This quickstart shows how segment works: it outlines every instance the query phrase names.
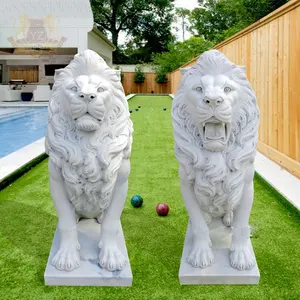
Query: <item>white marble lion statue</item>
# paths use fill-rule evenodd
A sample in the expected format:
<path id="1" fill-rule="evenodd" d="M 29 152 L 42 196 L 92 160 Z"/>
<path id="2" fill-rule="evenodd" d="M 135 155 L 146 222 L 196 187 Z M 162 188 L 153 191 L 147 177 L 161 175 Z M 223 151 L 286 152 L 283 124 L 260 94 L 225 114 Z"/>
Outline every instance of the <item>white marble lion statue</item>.
<path id="1" fill-rule="evenodd" d="M 98 261 L 100 266 L 110 271 L 122 270 L 128 261 L 118 247 L 116 239 L 121 214 L 127 194 L 130 165 L 129 159 L 131 150 L 133 128 L 129 115 L 128 105 L 120 79 L 120 72 L 110 68 L 96 52 L 87 50 L 75 56 L 68 66 L 55 72 L 55 81 L 49 105 L 49 114 L 46 138 L 46 151 L 49 156 L 50 188 L 52 197 L 59 219 L 58 227 L 60 231 L 60 248 L 53 258 L 52 263 L 57 269 L 70 271 L 80 266 L 79 248 L 76 224 L 80 218 L 94 218 L 102 223 L 99 241 L 100 252 Z"/>
<path id="2" fill-rule="evenodd" d="M 230 253 L 230 262 L 233 267 L 240 270 L 251 269 L 255 264 L 255 259 L 250 240 L 249 217 L 253 200 L 253 191 L 254 163 L 258 138 L 259 111 L 254 92 L 246 76 L 245 69 L 230 62 L 225 55 L 216 50 L 211 50 L 203 53 L 195 64 L 190 68 L 182 69 L 182 78 L 172 104 L 172 117 L 174 130 L 175 148 L 175 154 L 180 164 L 179 169 L 181 192 L 191 223 L 193 238 L 193 247 L 187 259 L 192 266 L 204 268 L 212 264 L 214 260 L 208 225 L 214 218 L 222 218 L 224 224 L 232 229 L 232 239 Z"/>

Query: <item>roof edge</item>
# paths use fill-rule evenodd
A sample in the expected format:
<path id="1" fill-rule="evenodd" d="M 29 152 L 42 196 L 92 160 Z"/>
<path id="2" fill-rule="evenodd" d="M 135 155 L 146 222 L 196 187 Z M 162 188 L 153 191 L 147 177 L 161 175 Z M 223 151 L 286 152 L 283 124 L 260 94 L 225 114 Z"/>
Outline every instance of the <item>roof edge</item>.
<path id="1" fill-rule="evenodd" d="M 116 46 L 105 36 L 102 32 L 95 27 L 93 27 L 92 31 L 89 31 L 95 33 L 97 35 L 103 40 L 110 46 L 113 48 L 113 52 L 114 51 L 116 50 Z"/>

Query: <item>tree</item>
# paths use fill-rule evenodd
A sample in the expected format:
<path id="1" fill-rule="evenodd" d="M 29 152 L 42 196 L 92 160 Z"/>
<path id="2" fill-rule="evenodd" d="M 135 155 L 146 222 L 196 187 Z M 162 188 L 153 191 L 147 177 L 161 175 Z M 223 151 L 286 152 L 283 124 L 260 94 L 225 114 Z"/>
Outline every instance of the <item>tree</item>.
<path id="1" fill-rule="evenodd" d="M 160 53 L 168 50 L 168 44 L 173 43 L 175 39 L 171 32 L 171 27 L 173 16 L 171 7 L 160 10 L 158 9 L 155 11 L 144 13 L 136 27 L 131 31 L 132 35 L 131 44 L 130 43 L 131 49 L 136 49 L 131 53 L 142 63 L 147 63 L 152 61 L 152 55 L 155 53 Z"/>
<path id="2" fill-rule="evenodd" d="M 158 54 L 153 55 L 153 64 L 155 67 L 157 74 L 165 74 L 173 71 L 202 53 L 212 47 L 213 43 L 206 41 L 200 37 L 191 37 L 190 39 L 183 42 L 179 42 L 174 44 L 170 44 L 168 50 L 170 51 Z"/>
<path id="3" fill-rule="evenodd" d="M 199 5 L 200 7 L 194 9 L 191 13 L 189 18 L 191 25 L 191 31 L 195 34 L 211 41 L 217 43 L 227 38 L 260 19 L 287 2 L 289 0 L 198 0 Z"/>
<path id="4" fill-rule="evenodd" d="M 92 7 L 94 16 L 94 20 L 98 27 L 104 32 L 110 32 L 112 37 L 112 41 L 114 45 L 118 47 L 118 39 L 120 31 L 125 31 L 130 34 L 139 24 L 140 20 L 144 17 L 145 13 L 153 12 L 154 13 L 169 7 L 173 7 L 174 0 L 148 0 L 150 1 L 143 0 L 91 0 Z"/>
<path id="5" fill-rule="evenodd" d="M 183 8 L 176 8 L 176 15 L 181 19 L 182 33 L 182 40 L 185 41 L 185 30 L 188 30 L 188 26 L 187 20 L 190 15 L 190 10 Z"/>
<path id="6" fill-rule="evenodd" d="M 231 2 L 225 0 L 221 1 L 215 0 L 210 0 L 206 1 L 200 0 L 198 4 L 202 7 L 196 8 L 192 11 L 190 16 L 191 28 L 197 35 L 202 36 L 206 39 L 216 43 L 217 39 L 217 35 L 222 32 L 232 27 L 237 21 L 236 15 L 236 11 L 231 8 Z"/>

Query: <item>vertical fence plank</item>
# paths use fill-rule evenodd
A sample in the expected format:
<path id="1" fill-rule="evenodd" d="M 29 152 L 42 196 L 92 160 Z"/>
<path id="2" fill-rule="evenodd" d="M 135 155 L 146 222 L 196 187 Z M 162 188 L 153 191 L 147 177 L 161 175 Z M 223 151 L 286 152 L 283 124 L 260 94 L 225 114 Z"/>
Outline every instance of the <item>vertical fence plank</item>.
<path id="1" fill-rule="evenodd" d="M 290 132 L 290 157 L 296 160 L 296 151 L 297 119 L 297 105 L 296 103 L 298 99 L 299 95 L 297 95 L 297 85 L 299 85 L 299 80 L 296 75 L 299 70 L 299 65 L 297 65 L 297 54 L 298 56 L 297 49 L 296 32 L 297 26 L 297 14 L 295 9 L 290 14 L 290 28 L 289 35 L 290 33 L 289 54 L 290 59 L 289 74 L 290 83 L 289 86 L 289 110 L 290 114 L 289 118 L 290 128 L 289 126 Z"/>
<path id="2" fill-rule="evenodd" d="M 283 16 L 284 22 L 283 37 L 284 45 L 283 50 L 284 48 L 283 61 L 284 66 L 283 87 L 283 127 L 284 125 L 283 134 L 283 140 L 284 138 L 283 147 L 283 153 L 287 155 L 288 156 L 290 155 L 289 148 L 289 141 L 290 137 L 289 126 L 289 66 L 290 62 L 289 55 L 289 41 L 290 21 L 289 19 L 290 15 L 285 15 Z"/>
<path id="3" fill-rule="evenodd" d="M 284 54 L 284 19 L 282 15 L 278 20 L 278 80 L 277 84 L 278 102 L 277 108 L 278 116 L 278 140 L 277 149 L 281 152 L 285 151 L 284 150 L 283 143 L 284 143 L 283 134 L 283 100 L 284 79 L 285 73 L 283 60 Z"/>
<path id="4" fill-rule="evenodd" d="M 262 42 L 263 37 L 262 36 L 262 30 L 260 27 L 257 31 L 257 84 L 257 97 L 258 103 L 260 110 L 260 117 L 259 134 L 259 138 L 263 143 L 264 141 L 264 122 L 265 118 L 264 111 L 264 92 L 263 94 L 264 88 L 264 84 L 265 84 L 263 80 L 265 71 L 263 66 L 262 68 L 263 59 L 263 55 L 262 48 L 263 47 Z"/>
<path id="5" fill-rule="evenodd" d="M 296 135 L 295 133 L 296 157 L 296 161 L 300 162 L 300 90 L 299 77 L 294 74 L 295 79 L 297 82 L 296 84 L 295 99 L 293 99 L 294 102 L 296 107 L 295 110 L 296 117 L 295 121 Z M 297 7 L 296 12 L 296 21 L 295 36 L 296 46 L 295 51 L 296 59 L 295 64 L 296 72 L 300 73 L 299 72 L 300 64 L 300 7 Z"/>

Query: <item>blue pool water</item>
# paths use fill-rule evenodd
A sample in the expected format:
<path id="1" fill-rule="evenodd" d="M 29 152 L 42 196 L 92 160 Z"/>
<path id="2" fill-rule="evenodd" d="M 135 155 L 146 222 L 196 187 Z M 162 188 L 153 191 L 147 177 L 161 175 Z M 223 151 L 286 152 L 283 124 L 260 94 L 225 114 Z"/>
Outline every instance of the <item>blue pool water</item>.
<path id="1" fill-rule="evenodd" d="M 0 107 L 0 158 L 1 158 L 32 143 L 45 136 L 47 122 L 47 118 L 48 114 L 47 107 Z"/>

